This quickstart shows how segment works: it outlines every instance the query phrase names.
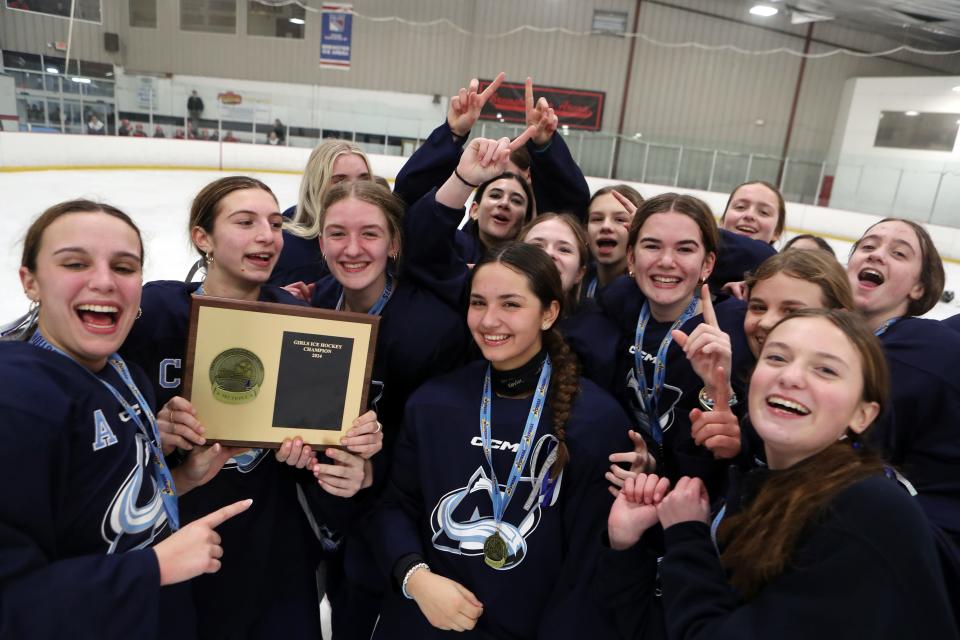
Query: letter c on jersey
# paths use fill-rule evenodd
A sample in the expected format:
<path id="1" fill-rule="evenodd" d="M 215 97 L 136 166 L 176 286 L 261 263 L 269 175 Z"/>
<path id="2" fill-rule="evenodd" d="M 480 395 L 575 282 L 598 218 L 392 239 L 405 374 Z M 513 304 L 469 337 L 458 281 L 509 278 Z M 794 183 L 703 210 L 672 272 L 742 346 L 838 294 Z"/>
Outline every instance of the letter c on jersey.
<path id="1" fill-rule="evenodd" d="M 179 387 L 181 383 L 180 377 L 168 377 L 168 369 L 175 368 L 177 374 L 181 367 L 181 360 L 168 358 L 160 362 L 159 369 L 159 383 L 162 388 L 173 389 Z"/>

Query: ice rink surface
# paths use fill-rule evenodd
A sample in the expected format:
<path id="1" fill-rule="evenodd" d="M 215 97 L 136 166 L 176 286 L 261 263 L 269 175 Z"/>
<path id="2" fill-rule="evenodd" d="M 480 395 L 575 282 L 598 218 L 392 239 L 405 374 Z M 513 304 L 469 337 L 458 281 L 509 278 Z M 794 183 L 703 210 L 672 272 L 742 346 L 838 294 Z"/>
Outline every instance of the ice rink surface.
<path id="1" fill-rule="evenodd" d="M 187 224 L 190 204 L 194 196 L 206 183 L 230 174 L 217 171 L 129 170 L 85 170 L 81 171 L 37 171 L 0 174 L 0 214 L 3 220 L 3 230 L 0 234 L 0 325 L 25 312 L 28 304 L 17 276 L 22 250 L 22 240 L 29 223 L 48 206 L 70 199 L 86 198 L 110 203 L 129 213 L 142 230 L 146 247 L 145 281 L 160 279 L 183 279 L 198 256 L 189 243 Z M 300 175 L 272 173 L 249 173 L 270 186 L 277 196 L 282 211 L 296 203 Z M 946 262 L 947 289 L 957 291 L 960 286 L 960 265 Z M 950 304 L 939 304 L 927 317 L 944 318 L 960 312 L 958 300 Z M 844 262 L 850 248 L 850 243 L 831 240 L 831 244 Z"/>

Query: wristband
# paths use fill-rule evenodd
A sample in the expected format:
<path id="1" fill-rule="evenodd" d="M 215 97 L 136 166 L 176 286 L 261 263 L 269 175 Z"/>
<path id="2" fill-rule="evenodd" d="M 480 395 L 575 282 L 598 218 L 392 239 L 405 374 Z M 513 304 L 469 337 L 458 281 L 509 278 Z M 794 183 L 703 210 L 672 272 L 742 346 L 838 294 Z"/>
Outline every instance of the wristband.
<path id="1" fill-rule="evenodd" d="M 408 599 L 413 599 L 411 595 L 408 593 L 407 588 L 408 582 L 412 575 L 419 570 L 424 569 L 428 571 L 431 569 L 428 564 L 423 561 L 412 566 L 406 573 L 402 581 L 401 590 L 404 596 Z"/>
<path id="2" fill-rule="evenodd" d="M 699 401 L 702 408 L 707 411 L 714 411 L 715 401 L 707 397 L 705 388 L 701 388 L 699 395 Z M 728 406 L 732 407 L 736 405 L 738 401 L 736 394 L 732 390 L 728 405 Z"/>
<path id="3" fill-rule="evenodd" d="M 475 189 L 479 187 L 479 185 L 469 182 L 459 174 L 456 168 L 454 171 L 454 175 L 465 185 Z"/>

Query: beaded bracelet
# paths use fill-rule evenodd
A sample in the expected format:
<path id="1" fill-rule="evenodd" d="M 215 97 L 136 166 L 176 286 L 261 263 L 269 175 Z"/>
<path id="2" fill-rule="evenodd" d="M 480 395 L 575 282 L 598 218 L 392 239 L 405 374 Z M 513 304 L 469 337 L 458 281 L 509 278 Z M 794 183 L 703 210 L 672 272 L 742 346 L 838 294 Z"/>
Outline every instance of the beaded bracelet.
<path id="1" fill-rule="evenodd" d="M 415 572 L 421 569 L 431 570 L 428 564 L 424 562 L 419 563 L 415 564 L 406 572 L 402 582 L 402 594 L 408 599 L 413 599 L 407 590 L 408 581 Z"/>
<path id="2" fill-rule="evenodd" d="M 698 398 L 702 408 L 707 411 L 713 411 L 715 406 L 715 401 L 707 397 L 705 388 L 701 388 Z M 738 399 L 735 393 L 731 391 L 731 394 L 728 406 L 731 407 L 736 406 Z"/>

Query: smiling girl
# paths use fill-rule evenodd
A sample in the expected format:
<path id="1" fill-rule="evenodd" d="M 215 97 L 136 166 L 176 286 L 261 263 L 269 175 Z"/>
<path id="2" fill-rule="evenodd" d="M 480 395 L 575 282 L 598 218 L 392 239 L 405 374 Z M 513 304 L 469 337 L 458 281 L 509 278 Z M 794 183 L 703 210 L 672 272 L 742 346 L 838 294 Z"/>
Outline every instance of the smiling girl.
<path id="1" fill-rule="evenodd" d="M 608 452 L 624 447 L 627 418 L 611 397 L 576 374 L 576 362 L 556 328 L 564 297 L 558 270 L 539 247 L 512 242 L 488 254 L 471 274 L 467 325 L 484 358 L 421 387 L 407 403 L 403 432 L 396 450 L 390 487 L 376 518 L 380 535 L 376 546 L 383 570 L 392 574 L 396 589 L 387 598 L 374 638 L 441 637 L 441 630 L 475 630 L 477 637 L 600 637 L 606 624 L 594 615 L 586 588 L 601 547 L 599 534 L 610 499 L 602 476 Z"/>
<path id="2" fill-rule="evenodd" d="M 0 636 L 13 638 L 94 637 L 196 638 L 193 628 L 182 628 L 194 614 L 188 591 L 167 587 L 207 572 L 219 571 L 224 553 L 214 528 L 250 506 L 248 499 L 226 506 L 183 527 L 177 496 L 196 489 L 216 473 L 230 452 L 217 445 L 191 455 L 172 473 L 164 462 L 152 391 L 142 371 L 116 354 L 138 314 L 144 252 L 139 230 L 125 213 L 108 205 L 78 199 L 56 205 L 44 212 L 27 230 L 20 270 L 21 282 L 36 311 L 16 340 L 0 341 L 0 411 L 4 422 L 0 435 L 0 479 L 9 490 L 0 505 Z"/>
<path id="3" fill-rule="evenodd" d="M 916 317 L 929 311 L 940 298 L 944 284 L 944 271 L 940 257 L 929 235 L 922 226 L 907 220 L 887 218 L 870 227 L 854 245 L 848 263 L 847 270 L 857 310 L 863 315 L 870 329 L 880 336 L 891 372 L 891 410 L 881 417 L 873 434 L 874 440 L 915 486 L 919 501 L 933 522 L 949 534 L 960 550 L 960 476 L 955 472 L 960 466 L 960 434 L 956 428 L 955 412 L 960 409 L 960 375 L 955 364 L 960 358 L 960 336 L 941 323 Z"/>
<path id="4" fill-rule="evenodd" d="M 326 274 L 325 265 L 316 240 L 320 232 L 318 221 L 323 199 L 328 189 L 342 182 L 373 180 L 369 161 L 361 148 L 347 141 L 330 139 L 323 141 L 314 148 L 305 167 L 299 190 L 298 204 L 284 211 L 283 249 L 270 277 L 270 283 L 282 286 L 297 282 L 313 283 Z"/>
<path id="5" fill-rule="evenodd" d="M 633 546 L 644 531 L 658 521 L 663 526 L 666 552 L 661 564 L 664 616 L 670 638 L 689 640 L 704 638 L 885 638 L 920 637 L 957 638 L 931 530 L 922 512 L 900 485 L 886 477 L 882 460 L 863 445 L 863 437 L 880 411 L 888 393 L 887 369 L 880 345 L 855 315 L 843 311 L 801 310 L 781 321 L 767 336 L 750 384 L 749 415 L 764 443 L 770 470 L 758 470 L 733 481 L 724 506 L 709 525 L 710 498 L 699 479 L 682 478 L 668 494 L 666 480 L 644 475 L 632 481 L 611 512 L 608 529 L 614 548 Z M 850 615 L 868 609 L 870 615 Z"/>
<path id="6" fill-rule="evenodd" d="M 224 545 L 239 561 L 214 579 L 195 582 L 199 634 L 205 638 L 228 638 L 242 632 L 246 638 L 270 637 L 279 621 L 297 634 L 320 633 L 315 570 L 320 561 L 318 543 L 298 500 L 298 486 L 320 523 L 338 528 L 346 526 L 360 506 L 343 500 L 359 492 L 371 468 L 364 460 L 379 451 L 382 438 L 373 413 L 359 417 L 342 443 L 350 452 L 330 447 L 323 452 L 329 459 L 318 464 L 314 451 L 299 438 L 287 439 L 275 453 L 268 449 L 252 449 L 232 457 L 215 479 L 183 501 L 183 516 L 186 522 L 215 506 L 243 496 L 254 497 L 253 518 L 239 526 L 222 529 Z M 191 205 L 189 233 L 207 268 L 203 283 L 153 282 L 143 287 L 143 312 L 124 345 L 123 353 L 153 375 L 156 393 L 170 402 L 160 414 L 161 427 L 168 430 L 168 441 L 187 451 L 204 444 L 202 418 L 182 396 L 182 364 L 185 360 L 191 298 L 195 295 L 303 305 L 286 291 L 266 283 L 283 247 L 282 218 L 272 191 L 263 183 L 250 177 L 230 176 L 210 183 L 199 192 Z"/>
<path id="7" fill-rule="evenodd" d="M 723 459 L 739 455 L 739 430 L 728 433 L 720 448 L 712 448 L 718 440 L 702 445 L 692 438 L 689 411 L 715 398 L 700 379 L 708 374 L 692 367 L 681 345 L 675 342 L 673 331 L 681 331 L 694 342 L 705 332 L 727 339 L 722 349 L 710 356 L 728 372 L 740 369 L 742 359 L 749 355 L 742 333 L 742 320 L 737 317 L 736 308 L 726 303 L 717 306 L 715 314 L 705 314 L 699 295 L 717 260 L 717 227 L 707 205 L 693 197 L 665 193 L 645 201 L 635 213 L 628 239 L 628 260 L 633 277 L 618 280 L 604 290 L 599 303 L 619 329 L 621 339 L 618 354 L 616 392 L 623 405 L 629 409 L 642 430 L 661 474 L 674 479 L 686 474 L 701 477 L 713 487 L 723 486 L 726 463 Z"/>

